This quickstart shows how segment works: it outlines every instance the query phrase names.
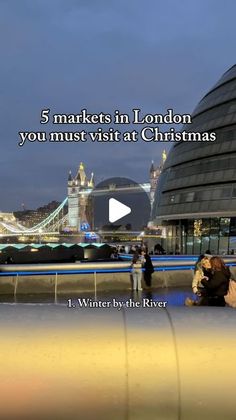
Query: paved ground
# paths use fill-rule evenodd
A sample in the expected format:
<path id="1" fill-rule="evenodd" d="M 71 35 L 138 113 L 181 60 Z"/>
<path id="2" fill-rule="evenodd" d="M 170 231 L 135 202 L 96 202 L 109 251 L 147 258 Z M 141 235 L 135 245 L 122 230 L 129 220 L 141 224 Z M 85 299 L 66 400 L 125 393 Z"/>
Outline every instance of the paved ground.
<path id="1" fill-rule="evenodd" d="M 130 298 L 136 300 L 146 298 L 150 299 L 154 301 L 167 301 L 169 306 L 183 306 L 185 300 L 187 296 L 193 297 L 191 289 L 187 287 L 183 287 L 179 288 L 159 288 L 147 290 L 143 290 L 142 292 L 137 292 L 135 293 L 130 290 L 126 290 L 122 292 L 118 291 L 113 291 L 99 292 L 95 297 L 94 293 L 82 293 L 62 295 L 57 295 L 57 304 L 67 304 L 67 299 L 72 298 L 74 299 L 79 298 L 89 298 L 93 299 L 97 298 L 97 300 L 106 301 L 112 300 L 114 298 L 122 302 L 126 301 Z M 51 295 L 38 294 L 32 295 L 19 295 L 15 299 L 13 295 L 0 295 L 0 303 L 55 303 L 55 298 L 53 294 Z"/>

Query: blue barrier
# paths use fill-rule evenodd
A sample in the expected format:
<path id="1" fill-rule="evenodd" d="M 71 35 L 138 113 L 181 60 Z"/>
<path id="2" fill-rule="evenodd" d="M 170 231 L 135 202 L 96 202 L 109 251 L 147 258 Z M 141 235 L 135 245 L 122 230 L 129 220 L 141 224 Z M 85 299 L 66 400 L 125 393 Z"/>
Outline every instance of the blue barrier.
<path id="1" fill-rule="evenodd" d="M 130 268 L 118 268 L 116 269 L 98 269 L 76 270 L 63 270 L 41 271 L 24 271 L 4 272 L 0 272 L 0 276 L 4 277 L 5 276 L 22 276 L 45 275 L 56 275 L 54 274 L 63 275 L 88 274 L 101 273 L 131 273 L 132 269 Z M 154 271 L 158 272 L 159 271 L 168 271 L 189 270 L 193 270 L 196 265 L 178 265 L 174 266 L 168 266 L 154 267 Z M 236 266 L 236 263 L 226 263 L 227 266 Z M 144 271 L 144 269 L 141 270 Z"/>

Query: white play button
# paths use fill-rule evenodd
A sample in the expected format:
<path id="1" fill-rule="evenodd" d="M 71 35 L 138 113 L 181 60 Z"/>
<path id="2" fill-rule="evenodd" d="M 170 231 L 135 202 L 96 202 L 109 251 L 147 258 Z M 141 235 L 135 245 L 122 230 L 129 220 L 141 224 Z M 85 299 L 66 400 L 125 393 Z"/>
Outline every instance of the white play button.
<path id="1" fill-rule="evenodd" d="M 114 232 L 114 238 L 116 238 L 115 232 L 122 232 L 127 231 L 127 235 L 144 230 L 150 220 L 151 207 L 149 195 L 140 184 L 131 179 L 118 177 L 114 177 L 102 181 L 98 184 L 95 187 L 90 194 L 91 197 L 92 209 L 90 205 L 86 206 L 86 216 L 92 227 L 95 231 L 108 232 Z"/>
<path id="2" fill-rule="evenodd" d="M 131 213 L 131 208 L 127 206 L 119 201 L 113 198 L 110 198 L 109 201 L 109 222 L 112 223 L 113 223 L 127 215 Z"/>

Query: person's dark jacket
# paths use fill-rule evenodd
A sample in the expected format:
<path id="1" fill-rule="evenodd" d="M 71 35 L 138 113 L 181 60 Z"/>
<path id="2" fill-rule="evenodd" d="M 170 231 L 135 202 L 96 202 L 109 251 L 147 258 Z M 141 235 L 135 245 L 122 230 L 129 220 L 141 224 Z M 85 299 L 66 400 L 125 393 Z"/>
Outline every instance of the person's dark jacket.
<path id="1" fill-rule="evenodd" d="M 143 267 L 144 267 L 145 272 L 152 273 L 154 272 L 154 269 L 151 258 L 148 254 L 145 254 L 145 262 Z"/>
<path id="2" fill-rule="evenodd" d="M 213 271 L 212 274 L 211 278 L 208 280 L 204 279 L 201 281 L 202 285 L 206 288 L 208 296 L 219 297 L 224 297 L 227 293 L 229 285 L 229 282 L 231 275 L 230 271 L 227 266 L 226 268 L 220 271 Z"/>

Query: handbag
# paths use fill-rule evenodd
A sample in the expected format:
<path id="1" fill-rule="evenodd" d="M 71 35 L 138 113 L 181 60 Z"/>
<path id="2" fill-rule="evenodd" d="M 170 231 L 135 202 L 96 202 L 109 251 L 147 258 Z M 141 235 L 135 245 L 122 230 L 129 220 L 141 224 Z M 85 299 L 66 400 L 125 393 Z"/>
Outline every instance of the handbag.
<path id="1" fill-rule="evenodd" d="M 225 301 L 230 307 L 235 308 L 236 308 L 236 281 L 232 280 L 230 280 L 227 295 L 224 296 Z"/>

